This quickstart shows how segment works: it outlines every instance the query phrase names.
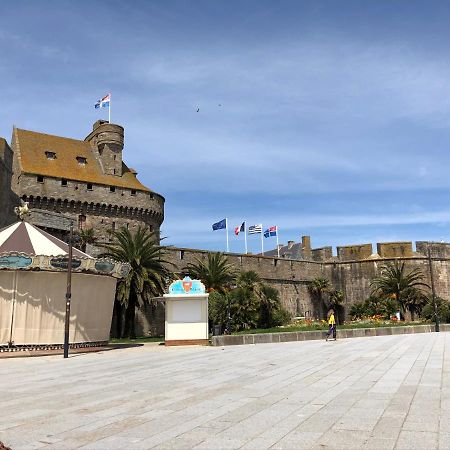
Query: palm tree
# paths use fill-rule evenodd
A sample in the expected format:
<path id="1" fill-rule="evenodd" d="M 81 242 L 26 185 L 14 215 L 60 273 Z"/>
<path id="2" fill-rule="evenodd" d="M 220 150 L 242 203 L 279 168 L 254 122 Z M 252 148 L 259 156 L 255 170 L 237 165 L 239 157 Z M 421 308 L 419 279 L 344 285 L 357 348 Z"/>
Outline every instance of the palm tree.
<path id="1" fill-rule="evenodd" d="M 260 312 L 260 321 L 259 326 L 264 327 L 270 328 L 273 324 L 274 320 L 274 315 L 280 308 L 280 302 L 279 293 L 276 288 L 265 284 L 261 284 L 259 290 Z"/>
<path id="2" fill-rule="evenodd" d="M 249 270 L 251 271 L 245 271 L 241 272 L 237 278 L 237 285 L 242 288 L 248 291 L 253 293 L 257 291 L 258 287 L 261 282 L 261 278 L 257 272 Z"/>
<path id="3" fill-rule="evenodd" d="M 209 292 L 214 291 L 218 291 L 223 293 L 230 289 L 236 278 L 236 272 L 232 265 L 228 263 L 227 257 L 222 253 L 208 253 L 206 261 L 204 260 L 196 259 L 195 263 L 189 263 L 186 268 L 192 278 L 196 278 L 202 281 Z"/>
<path id="4" fill-rule="evenodd" d="M 310 282 L 308 289 L 312 295 L 316 298 L 317 302 L 317 312 L 320 316 L 320 318 L 324 318 L 324 302 L 323 297 L 324 293 L 329 292 L 331 285 L 330 281 L 328 279 L 321 277 L 317 277 Z"/>
<path id="5" fill-rule="evenodd" d="M 427 303 L 427 296 L 423 292 L 416 288 L 412 287 L 405 290 L 402 294 L 402 299 L 403 307 L 409 311 L 411 316 L 411 320 L 414 322 L 416 314 L 419 316 L 423 308 Z"/>
<path id="6" fill-rule="evenodd" d="M 113 241 L 101 245 L 107 250 L 103 256 L 110 257 L 116 261 L 125 262 L 131 264 L 131 269 L 127 277 L 119 282 L 116 295 L 119 304 L 125 306 L 125 321 L 121 337 L 135 338 L 135 317 L 136 307 L 142 306 L 144 302 L 163 293 L 168 279 L 172 278 L 172 273 L 168 268 L 171 264 L 163 259 L 165 254 L 163 249 L 158 243 L 156 234 L 145 227 L 139 227 L 134 235 L 124 227 L 111 233 Z M 121 329 L 121 318 L 120 314 L 119 323 Z"/>
<path id="7" fill-rule="evenodd" d="M 81 246 L 81 250 L 86 253 L 86 248 L 87 244 L 93 244 L 97 241 L 97 237 L 95 235 L 94 229 L 92 228 L 87 228 L 83 229 L 80 229 L 77 233 Z"/>
<path id="8" fill-rule="evenodd" d="M 405 270 L 405 263 L 398 264 L 400 263 L 396 261 L 393 263 L 388 263 L 381 267 L 380 276 L 374 278 L 371 283 L 372 293 L 380 293 L 386 296 L 392 296 L 397 302 L 400 307 L 405 311 L 405 305 L 406 294 L 411 291 L 412 288 L 416 289 L 419 287 L 424 286 L 428 287 L 428 285 L 423 282 L 424 276 L 419 267 L 408 272 L 407 274 Z"/>
<path id="9" fill-rule="evenodd" d="M 232 316 L 233 327 L 238 330 L 253 328 L 257 325 L 259 305 L 258 299 L 254 292 L 250 292 L 244 288 L 239 287 L 227 294 L 230 309 L 231 307 L 231 313 L 230 320 Z M 231 331 L 227 325 L 228 331 Z"/>

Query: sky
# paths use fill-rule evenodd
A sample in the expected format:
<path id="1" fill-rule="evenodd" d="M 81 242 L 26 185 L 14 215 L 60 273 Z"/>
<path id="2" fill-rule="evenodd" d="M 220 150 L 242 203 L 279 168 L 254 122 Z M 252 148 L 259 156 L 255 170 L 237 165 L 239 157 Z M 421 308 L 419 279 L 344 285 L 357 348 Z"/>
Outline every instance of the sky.
<path id="1" fill-rule="evenodd" d="M 225 250 L 226 231 L 212 231 L 211 224 L 228 217 L 231 252 L 244 251 L 244 236 L 234 237 L 233 228 L 245 220 L 248 225 L 278 226 L 280 244 L 310 234 L 313 247 L 397 241 L 433 240 L 450 242 L 450 26 L 450 3 L 435 1 L 286 0 L 104 1 L 0 1 L 0 135 L 10 141 L 13 126 L 83 140 L 97 119 L 107 119 L 107 110 L 94 110 L 93 103 L 110 91 L 112 95 L 111 120 L 125 127 L 124 162 L 137 170 L 140 181 L 165 197 L 165 219 L 161 230 L 166 244 L 204 249 Z M 260 238 L 248 236 L 249 252 L 260 252 Z M 265 249 L 276 247 L 275 237 L 264 241 Z"/>

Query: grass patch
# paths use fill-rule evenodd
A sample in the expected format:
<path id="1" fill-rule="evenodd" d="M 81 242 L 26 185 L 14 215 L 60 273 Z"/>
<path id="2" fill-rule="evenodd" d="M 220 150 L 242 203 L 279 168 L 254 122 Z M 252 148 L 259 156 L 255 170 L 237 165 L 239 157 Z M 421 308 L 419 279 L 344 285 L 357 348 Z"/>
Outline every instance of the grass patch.
<path id="1" fill-rule="evenodd" d="M 137 337 L 136 339 L 122 338 L 113 338 L 109 340 L 109 343 L 114 344 L 138 344 L 164 342 L 164 337 L 160 336 L 156 336 L 158 337 Z"/>
<path id="2" fill-rule="evenodd" d="M 324 324 L 312 324 L 310 325 L 284 326 L 265 329 L 252 329 L 231 333 L 235 335 L 246 334 L 277 333 L 304 331 L 314 331 L 321 330 L 325 331 L 328 330 L 328 325 Z M 370 323 L 366 322 L 362 322 L 346 323 L 342 325 L 338 325 L 336 329 L 355 329 L 368 328 L 391 327 L 396 327 L 418 325 L 422 325 L 426 322 L 402 322 L 374 322 Z"/>

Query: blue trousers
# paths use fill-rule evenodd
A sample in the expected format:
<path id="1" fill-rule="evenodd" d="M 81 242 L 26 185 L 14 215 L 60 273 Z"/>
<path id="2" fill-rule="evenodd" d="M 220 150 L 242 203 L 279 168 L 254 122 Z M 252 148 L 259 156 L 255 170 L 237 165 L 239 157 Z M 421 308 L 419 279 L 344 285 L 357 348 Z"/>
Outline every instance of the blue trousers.
<path id="1" fill-rule="evenodd" d="M 326 335 L 328 337 L 333 336 L 333 339 L 336 339 L 336 325 L 333 325 L 329 324 L 329 329 Z"/>

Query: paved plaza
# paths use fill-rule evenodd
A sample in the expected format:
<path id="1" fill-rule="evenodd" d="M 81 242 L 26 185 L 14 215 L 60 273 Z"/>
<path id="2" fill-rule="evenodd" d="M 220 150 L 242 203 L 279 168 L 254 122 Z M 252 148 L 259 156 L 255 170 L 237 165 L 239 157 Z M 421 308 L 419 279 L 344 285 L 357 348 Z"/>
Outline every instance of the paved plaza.
<path id="1" fill-rule="evenodd" d="M 0 440 L 14 449 L 146 449 L 150 448 L 197 449 L 324 449 L 328 448 L 421 449 L 450 448 L 450 333 L 429 333 L 425 334 L 347 339 L 335 342 L 313 341 L 229 347 L 165 347 L 154 345 L 96 353 L 72 355 L 67 361 L 60 356 L 29 358 L 0 359 Z"/>

